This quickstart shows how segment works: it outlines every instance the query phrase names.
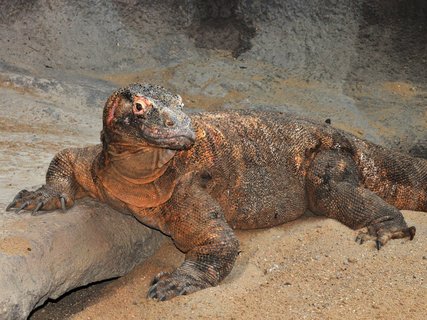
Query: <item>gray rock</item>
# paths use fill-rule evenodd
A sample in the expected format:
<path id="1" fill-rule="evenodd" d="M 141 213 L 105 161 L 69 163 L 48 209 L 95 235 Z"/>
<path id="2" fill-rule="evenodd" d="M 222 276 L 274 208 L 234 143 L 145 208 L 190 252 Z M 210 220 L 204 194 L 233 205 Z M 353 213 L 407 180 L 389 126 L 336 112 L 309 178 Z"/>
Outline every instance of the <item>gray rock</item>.
<path id="1" fill-rule="evenodd" d="M 38 216 L 31 216 L 28 212 L 17 216 L 13 213 L 3 213 L 0 217 L 0 319 L 26 319 L 34 308 L 41 305 L 49 298 L 55 299 L 72 289 L 94 282 L 124 275 L 136 265 L 152 254 L 163 238 L 160 233 L 144 226 L 133 217 L 121 214 L 104 205 L 91 200 L 83 200 L 65 214 L 57 211 Z"/>

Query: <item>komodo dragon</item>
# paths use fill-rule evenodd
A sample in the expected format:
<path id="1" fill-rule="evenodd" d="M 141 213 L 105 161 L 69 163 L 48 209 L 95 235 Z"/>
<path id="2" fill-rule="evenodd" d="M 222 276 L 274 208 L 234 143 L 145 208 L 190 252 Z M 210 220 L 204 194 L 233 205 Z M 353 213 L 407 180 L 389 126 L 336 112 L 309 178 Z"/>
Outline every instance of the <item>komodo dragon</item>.
<path id="1" fill-rule="evenodd" d="M 298 218 L 308 209 L 317 214 L 336 219 L 352 229 L 368 227 L 355 238 L 360 244 L 369 239 L 375 240 L 378 249 L 391 239 L 408 237 L 412 240 L 416 231 L 415 227 L 408 227 L 399 209 L 427 211 L 427 160 L 391 151 L 324 124 L 293 115 L 279 112 L 235 111 L 197 114 L 189 116 L 184 113 L 182 99 L 159 86 L 132 84 L 113 93 L 107 101 L 103 113 L 102 144 L 90 147 L 65 149 L 54 157 L 47 172 L 45 185 L 33 192 L 22 190 L 7 208 L 19 212 L 24 209 L 38 215 L 40 211 L 71 207 L 76 199 L 88 196 L 99 200 L 124 213 L 132 214 L 143 223 L 171 236 L 177 247 L 186 254 L 185 261 L 174 272 L 158 274 L 154 279 L 147 296 L 161 301 L 216 285 L 230 273 L 239 251 L 239 244 L 233 230 L 272 227 Z"/>

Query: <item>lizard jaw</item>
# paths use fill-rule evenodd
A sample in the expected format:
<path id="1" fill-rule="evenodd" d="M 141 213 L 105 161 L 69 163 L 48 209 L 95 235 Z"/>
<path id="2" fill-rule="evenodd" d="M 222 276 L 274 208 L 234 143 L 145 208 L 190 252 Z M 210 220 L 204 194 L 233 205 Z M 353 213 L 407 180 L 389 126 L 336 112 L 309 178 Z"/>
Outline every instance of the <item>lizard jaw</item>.
<path id="1" fill-rule="evenodd" d="M 150 130 L 146 127 L 141 133 L 143 139 L 151 145 L 158 147 L 176 150 L 187 150 L 191 148 L 195 142 L 196 136 L 194 131 L 189 128 L 187 130 L 183 129 L 166 133 L 158 134 L 158 130 Z"/>

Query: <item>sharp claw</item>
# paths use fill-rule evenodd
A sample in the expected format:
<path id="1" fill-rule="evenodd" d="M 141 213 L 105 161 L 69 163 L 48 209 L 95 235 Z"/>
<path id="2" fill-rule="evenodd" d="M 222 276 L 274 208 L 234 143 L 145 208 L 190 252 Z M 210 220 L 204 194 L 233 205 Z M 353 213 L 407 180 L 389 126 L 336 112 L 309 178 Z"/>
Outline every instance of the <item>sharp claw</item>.
<path id="1" fill-rule="evenodd" d="M 17 200 L 17 199 L 22 197 L 25 193 L 28 193 L 28 190 L 24 189 L 25 190 L 22 190 L 15 196 L 14 201 Z"/>
<path id="2" fill-rule="evenodd" d="M 27 202 L 23 203 L 18 209 L 15 210 L 16 215 L 17 214 L 21 213 L 19 212 L 21 211 L 27 207 L 29 203 Z"/>
<path id="3" fill-rule="evenodd" d="M 364 240 L 362 236 L 357 236 L 355 240 L 355 242 L 359 244 L 360 245 L 362 245 L 364 242 Z"/>
<path id="4" fill-rule="evenodd" d="M 158 297 L 157 296 L 155 292 L 156 287 L 155 285 L 153 286 L 149 289 L 148 294 L 147 293 L 148 298 L 154 299 Z"/>
<path id="5" fill-rule="evenodd" d="M 7 211 L 11 211 L 12 208 L 16 205 L 16 201 L 12 201 L 6 208 L 5 210 Z"/>
<path id="6" fill-rule="evenodd" d="M 66 211 L 66 208 L 65 199 L 62 195 L 60 198 L 62 210 L 65 214 Z"/>
<path id="7" fill-rule="evenodd" d="M 381 244 L 380 240 L 377 239 L 375 242 L 376 242 L 376 246 L 377 250 L 381 250 L 380 249 L 382 246 L 382 242 Z"/>
<path id="8" fill-rule="evenodd" d="M 157 274 L 153 279 L 150 284 L 150 286 L 154 286 L 157 282 L 159 282 L 162 277 L 167 275 L 169 273 L 165 272 L 161 272 Z"/>
<path id="9" fill-rule="evenodd" d="M 157 276 L 155 276 L 152 280 L 150 285 L 153 286 L 161 279 Z"/>
<path id="10" fill-rule="evenodd" d="M 44 204 L 43 202 L 39 202 L 34 210 L 32 211 L 32 215 L 36 215 L 38 211 L 42 208 Z"/>
<path id="11" fill-rule="evenodd" d="M 187 288 L 186 290 L 185 288 L 181 290 L 178 294 L 179 295 L 187 295 Z"/>
<path id="12" fill-rule="evenodd" d="M 409 233 L 410 240 L 413 240 L 416 233 L 416 230 L 415 226 L 413 226 L 408 229 Z"/>

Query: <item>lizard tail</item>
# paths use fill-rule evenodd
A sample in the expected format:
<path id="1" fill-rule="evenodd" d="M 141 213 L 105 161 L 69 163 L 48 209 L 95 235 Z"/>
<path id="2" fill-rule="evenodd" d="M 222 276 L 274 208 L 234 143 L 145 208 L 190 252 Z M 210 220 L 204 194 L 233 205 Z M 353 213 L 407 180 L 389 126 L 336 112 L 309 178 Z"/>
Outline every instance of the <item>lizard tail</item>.
<path id="1" fill-rule="evenodd" d="M 368 189 L 372 191 L 389 203 L 400 209 L 414 210 L 427 212 L 427 159 L 415 158 L 405 154 L 388 150 L 383 147 L 363 142 L 356 148 L 357 151 L 355 156 L 358 163 L 363 185 Z"/>

